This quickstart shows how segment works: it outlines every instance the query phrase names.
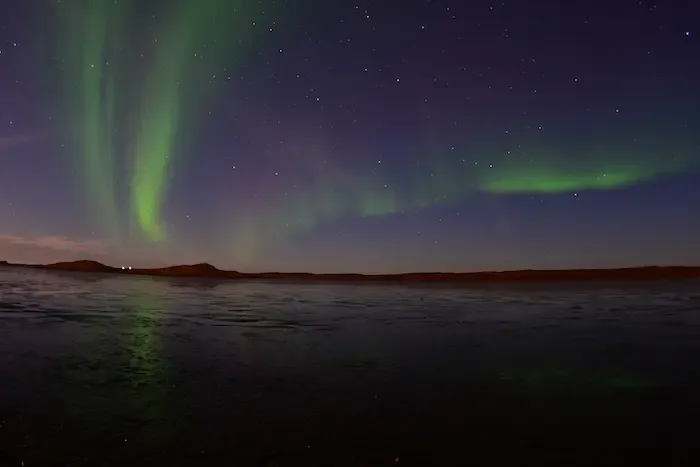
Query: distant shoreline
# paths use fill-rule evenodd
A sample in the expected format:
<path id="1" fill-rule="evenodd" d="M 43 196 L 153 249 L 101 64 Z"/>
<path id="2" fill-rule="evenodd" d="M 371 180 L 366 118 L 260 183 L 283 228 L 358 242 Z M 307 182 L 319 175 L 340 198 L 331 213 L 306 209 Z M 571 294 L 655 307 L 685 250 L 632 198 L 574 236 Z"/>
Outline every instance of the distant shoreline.
<path id="1" fill-rule="evenodd" d="M 221 270 L 209 264 L 182 265 L 160 268 L 125 269 L 108 266 L 98 262 L 82 260 L 41 265 L 22 264 L 0 261 L 0 267 L 9 268 L 19 267 L 53 271 L 63 271 L 128 275 L 157 276 L 191 278 L 206 278 L 226 280 L 243 279 L 322 282 L 376 282 L 409 283 L 483 283 L 528 282 L 642 281 L 700 279 L 700 266 L 652 266 L 606 269 L 531 270 L 493 271 L 462 273 L 419 273 L 383 274 L 354 274 L 350 273 L 328 274 L 267 272 L 268 273 L 249 273 Z"/>

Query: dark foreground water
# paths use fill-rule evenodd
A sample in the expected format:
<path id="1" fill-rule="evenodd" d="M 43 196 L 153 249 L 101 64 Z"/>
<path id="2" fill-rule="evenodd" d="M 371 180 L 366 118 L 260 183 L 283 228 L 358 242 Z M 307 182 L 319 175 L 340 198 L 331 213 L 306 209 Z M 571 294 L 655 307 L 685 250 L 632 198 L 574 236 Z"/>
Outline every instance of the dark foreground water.
<path id="1" fill-rule="evenodd" d="M 188 281 L 55 273 L 0 271 L 0 465 L 51 466 L 190 466 L 555 465 L 617 465 L 651 461 L 659 465 L 697 465 L 700 454 L 700 283 L 497 286 L 461 289 L 352 285 Z"/>

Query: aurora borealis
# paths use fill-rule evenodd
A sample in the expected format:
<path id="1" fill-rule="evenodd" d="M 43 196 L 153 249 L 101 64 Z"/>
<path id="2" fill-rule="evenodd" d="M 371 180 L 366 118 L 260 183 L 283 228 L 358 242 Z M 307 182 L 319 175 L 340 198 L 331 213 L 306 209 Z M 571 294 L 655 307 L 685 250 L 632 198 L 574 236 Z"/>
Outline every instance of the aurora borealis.
<path id="1" fill-rule="evenodd" d="M 99 245 L 88 257 L 113 264 L 156 265 L 206 261 L 229 269 L 375 272 L 570 267 L 598 267 L 699 262 L 700 138 L 699 46 L 691 20 L 694 9 L 683 2 L 565 5 L 555 2 L 403 2 L 401 9 L 374 2 L 276 2 L 160 0 L 65 0 L 61 2 L 1 2 L 0 110 L 0 238 L 25 240 L 0 242 L 0 259 L 31 262 L 76 259 L 77 252 L 65 245 Z M 46 237 L 66 239 L 47 244 Z"/>

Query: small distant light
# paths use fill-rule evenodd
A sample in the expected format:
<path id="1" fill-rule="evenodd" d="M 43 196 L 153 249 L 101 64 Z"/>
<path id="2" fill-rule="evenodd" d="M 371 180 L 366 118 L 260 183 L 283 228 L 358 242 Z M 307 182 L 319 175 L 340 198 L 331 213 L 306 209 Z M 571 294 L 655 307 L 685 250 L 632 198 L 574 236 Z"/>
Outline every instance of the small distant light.
<path id="1" fill-rule="evenodd" d="M 127 268 L 130 270 L 132 270 L 132 267 L 130 266 Z"/>
<path id="2" fill-rule="evenodd" d="M 123 266 L 120 268 L 123 270 L 125 270 L 125 267 Z"/>

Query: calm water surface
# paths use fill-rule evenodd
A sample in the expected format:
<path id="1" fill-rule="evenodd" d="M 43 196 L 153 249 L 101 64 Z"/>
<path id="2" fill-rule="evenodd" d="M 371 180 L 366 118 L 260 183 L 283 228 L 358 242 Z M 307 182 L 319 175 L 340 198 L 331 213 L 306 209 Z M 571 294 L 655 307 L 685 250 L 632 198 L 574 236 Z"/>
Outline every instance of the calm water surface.
<path id="1" fill-rule="evenodd" d="M 193 281 L 12 270 L 0 270 L 0 465 L 51 466 L 107 465 L 367 466 L 372 465 L 616 465 L 654 459 L 664 465 L 698 465 L 700 425 L 700 283 L 521 285 L 450 288 L 371 285 Z"/>

